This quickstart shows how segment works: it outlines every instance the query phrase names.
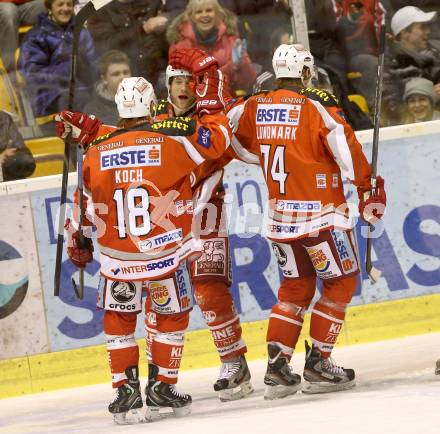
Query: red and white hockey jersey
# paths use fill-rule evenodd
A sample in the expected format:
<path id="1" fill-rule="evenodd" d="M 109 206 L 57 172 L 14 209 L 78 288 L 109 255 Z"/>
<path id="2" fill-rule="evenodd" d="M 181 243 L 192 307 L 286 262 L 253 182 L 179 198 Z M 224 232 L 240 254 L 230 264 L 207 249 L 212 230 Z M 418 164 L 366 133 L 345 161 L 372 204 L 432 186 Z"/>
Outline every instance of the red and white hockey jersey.
<path id="1" fill-rule="evenodd" d="M 262 166 L 269 192 L 269 215 L 267 235 L 272 240 L 291 240 L 331 228 L 347 229 L 352 227 L 353 223 L 346 205 L 342 183 L 342 178 L 347 178 L 359 187 L 369 187 L 371 171 L 368 163 L 350 125 L 332 107 L 331 95 L 321 91 L 314 92 L 310 88 L 307 96 L 292 90 L 281 89 L 259 94 L 237 104 L 227 113 L 234 126 L 233 148 L 241 160 Z M 329 107 L 323 106 L 327 98 Z"/>
<path id="2" fill-rule="evenodd" d="M 84 160 L 84 193 L 93 202 L 98 241 L 100 249 L 101 274 L 114 280 L 148 280 L 157 279 L 175 270 L 181 262 L 199 250 L 198 244 L 193 240 L 191 232 L 192 212 L 192 193 L 190 174 L 195 168 L 208 160 L 219 158 L 230 144 L 231 135 L 226 115 L 204 115 L 199 123 L 189 118 L 178 118 L 165 120 L 149 125 L 145 124 L 129 130 L 118 130 L 96 140 L 87 149 Z"/>

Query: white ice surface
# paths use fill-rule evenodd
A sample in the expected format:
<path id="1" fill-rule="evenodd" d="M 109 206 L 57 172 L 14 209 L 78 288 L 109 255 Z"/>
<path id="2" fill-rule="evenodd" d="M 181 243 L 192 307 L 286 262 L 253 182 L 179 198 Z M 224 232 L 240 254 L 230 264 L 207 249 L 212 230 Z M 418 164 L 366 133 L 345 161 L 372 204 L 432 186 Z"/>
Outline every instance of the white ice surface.
<path id="1" fill-rule="evenodd" d="M 211 368 L 181 373 L 179 388 L 193 396 L 192 415 L 182 419 L 168 418 L 153 423 L 128 426 L 115 426 L 106 408 L 112 396 L 110 384 L 98 385 L 0 400 L 0 433 L 16 434 L 39 433 L 44 434 L 51 433 L 70 434 L 74 433 L 101 434 L 125 433 L 172 434 L 188 433 L 193 434 L 282 434 L 312 434 L 316 433 L 333 434 L 420 434 L 440 434 L 440 376 L 434 376 L 435 361 L 440 355 L 440 332 L 384 342 L 346 347 L 335 350 L 334 355 L 339 365 L 355 368 L 357 377 L 357 387 L 350 391 L 310 396 L 300 394 L 276 401 L 264 401 L 262 397 L 265 361 L 250 362 L 255 393 L 244 400 L 221 404 L 212 389 L 218 368 Z M 302 373 L 304 352 L 294 356 L 293 365 L 296 372 Z"/>

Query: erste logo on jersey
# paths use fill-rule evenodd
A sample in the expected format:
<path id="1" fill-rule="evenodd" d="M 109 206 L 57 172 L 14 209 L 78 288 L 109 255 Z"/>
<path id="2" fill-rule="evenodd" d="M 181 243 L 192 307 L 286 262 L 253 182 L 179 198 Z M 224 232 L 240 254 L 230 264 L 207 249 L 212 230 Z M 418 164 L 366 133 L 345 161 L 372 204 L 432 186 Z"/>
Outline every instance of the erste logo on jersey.
<path id="1" fill-rule="evenodd" d="M 347 274 L 357 270 L 357 261 L 350 243 L 346 232 L 339 231 L 332 229 L 331 234 L 336 247 L 339 258 L 341 262 L 342 268 L 345 274 Z"/>
<path id="2" fill-rule="evenodd" d="M 133 146 L 110 150 L 101 152 L 100 158 L 101 160 L 101 170 L 107 170 L 112 169 L 149 166 L 161 166 L 161 149 L 160 145 L 143 145 L 141 146 Z"/>
<path id="3" fill-rule="evenodd" d="M 256 114 L 256 125 L 287 125 L 294 126 L 299 125 L 301 109 L 303 107 L 300 105 L 282 104 L 258 104 Z"/>
<path id="4" fill-rule="evenodd" d="M 182 266 L 176 270 L 175 278 L 178 288 L 180 304 L 182 310 L 185 310 L 189 308 L 191 303 L 190 295 L 191 287 L 189 275 L 187 270 L 185 266 Z"/>

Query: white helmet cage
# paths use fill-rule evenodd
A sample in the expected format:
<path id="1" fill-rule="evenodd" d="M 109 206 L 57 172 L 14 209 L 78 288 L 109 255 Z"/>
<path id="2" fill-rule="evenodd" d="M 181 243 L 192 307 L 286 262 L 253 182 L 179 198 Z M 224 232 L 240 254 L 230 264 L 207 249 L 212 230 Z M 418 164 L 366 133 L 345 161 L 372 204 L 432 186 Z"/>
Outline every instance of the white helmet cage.
<path id="1" fill-rule="evenodd" d="M 275 50 L 272 61 L 273 68 L 276 78 L 302 78 L 304 67 L 308 67 L 313 77 L 314 69 L 313 70 L 314 60 L 312 54 L 301 45 L 297 44 L 290 45 L 286 44 L 282 44 Z"/>
<path id="2" fill-rule="evenodd" d="M 142 77 L 129 77 L 122 80 L 115 95 L 115 100 L 120 118 L 135 118 L 151 116 L 151 110 L 150 112 L 151 102 L 156 103 L 157 101 L 152 84 Z"/>
<path id="3" fill-rule="evenodd" d="M 176 69 L 174 68 L 170 65 L 168 65 L 166 69 L 166 85 L 168 92 L 169 95 L 170 91 L 170 82 L 171 78 L 181 76 L 191 77 L 192 76 L 191 72 L 188 71 L 183 69 Z"/>

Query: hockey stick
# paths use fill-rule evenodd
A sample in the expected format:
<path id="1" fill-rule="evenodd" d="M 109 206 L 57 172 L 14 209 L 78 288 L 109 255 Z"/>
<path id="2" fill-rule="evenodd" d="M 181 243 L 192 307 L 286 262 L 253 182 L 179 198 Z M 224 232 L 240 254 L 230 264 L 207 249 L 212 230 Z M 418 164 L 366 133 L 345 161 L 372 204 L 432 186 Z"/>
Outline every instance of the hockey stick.
<path id="1" fill-rule="evenodd" d="M 54 296 L 59 296 L 60 290 L 61 269 L 64 239 L 64 225 L 68 178 L 70 159 L 70 151 L 71 133 L 64 139 L 64 155 L 60 205 L 57 240 L 57 244 L 54 279 Z M 69 87 L 68 110 L 72 110 L 74 98 L 76 68 L 79 40 L 80 33 L 87 19 L 96 11 L 112 1 L 113 0 L 91 0 L 82 8 L 76 16 L 73 37 L 72 54 L 72 58 L 69 83 Z M 82 235 L 80 231 L 80 240 L 83 240 Z M 80 213 L 80 224 L 82 222 Z M 80 211 L 82 206 L 80 201 Z M 77 297 L 81 294 L 77 292 Z"/>
<path id="2" fill-rule="evenodd" d="M 371 194 L 375 195 L 376 184 L 377 166 L 379 142 L 379 130 L 381 107 L 383 80 L 385 50 L 386 28 L 384 23 L 381 25 L 380 38 L 379 56 L 378 63 L 376 88 L 374 114 L 374 128 L 373 135 L 372 156 L 371 167 L 372 171 L 371 178 L 371 183 L 372 187 Z M 373 268 L 371 256 L 372 250 L 372 239 L 371 234 L 374 230 L 373 225 L 369 223 L 368 226 L 367 245 L 366 250 L 366 271 L 371 281 L 375 283 L 380 275 L 380 273 L 377 269 Z"/>
<path id="3" fill-rule="evenodd" d="M 82 146 L 78 144 L 77 149 L 77 161 L 78 183 L 78 187 L 79 213 L 79 222 L 78 227 L 79 237 L 78 244 L 81 249 L 84 245 L 84 235 L 82 229 L 82 224 L 84 216 L 84 212 L 83 199 L 84 195 L 83 186 L 83 153 Z M 76 283 L 74 278 L 71 279 L 72 285 L 77 298 L 83 299 L 84 295 L 84 268 L 79 268 L 79 287 Z"/>

